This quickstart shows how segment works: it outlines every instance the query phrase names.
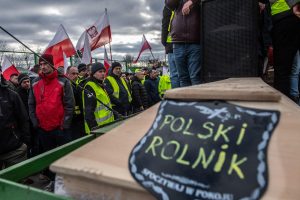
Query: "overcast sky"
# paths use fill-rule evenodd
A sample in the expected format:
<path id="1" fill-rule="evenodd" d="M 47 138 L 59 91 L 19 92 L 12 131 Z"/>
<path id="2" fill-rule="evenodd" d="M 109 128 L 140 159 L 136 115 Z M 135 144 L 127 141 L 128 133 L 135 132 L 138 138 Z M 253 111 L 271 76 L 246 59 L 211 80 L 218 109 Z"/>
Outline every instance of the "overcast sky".
<path id="1" fill-rule="evenodd" d="M 155 57 L 164 58 L 164 49 L 160 42 L 161 23 L 163 4 L 163 0 L 17 0 L 0 0 L 0 25 L 6 29 L 27 45 L 35 50 L 39 47 L 40 49 L 44 50 L 54 35 L 59 25 L 63 24 L 75 47 L 82 32 L 96 21 L 102 14 L 107 7 L 110 22 L 112 34 L 112 45 L 113 59 L 121 59 L 126 53 L 136 57 L 140 49 L 142 37 L 144 33 L 149 42 Z M 0 40 L 5 41 L 11 46 L 17 44 L 0 29 Z M 97 50 L 92 52 L 93 57 L 103 58 L 103 46 Z M 150 53 L 147 49 L 142 55 L 150 57 Z"/>

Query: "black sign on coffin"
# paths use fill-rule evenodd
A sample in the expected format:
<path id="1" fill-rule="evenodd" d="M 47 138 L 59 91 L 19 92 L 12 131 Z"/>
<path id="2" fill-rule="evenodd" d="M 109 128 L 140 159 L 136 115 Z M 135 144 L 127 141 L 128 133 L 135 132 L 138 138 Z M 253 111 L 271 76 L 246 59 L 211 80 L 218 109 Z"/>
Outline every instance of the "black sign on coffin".
<path id="1" fill-rule="evenodd" d="M 259 199 L 266 189 L 268 182 L 268 168 L 266 162 L 268 142 L 279 120 L 279 112 L 275 111 L 247 108 L 223 102 L 185 102 L 163 101 L 153 124 L 147 133 L 132 150 L 129 160 L 129 168 L 132 175 L 137 182 L 149 191 L 158 199 L 168 200 L 179 199 L 185 200 L 192 199 L 229 200 L 240 199 L 244 200 Z"/>

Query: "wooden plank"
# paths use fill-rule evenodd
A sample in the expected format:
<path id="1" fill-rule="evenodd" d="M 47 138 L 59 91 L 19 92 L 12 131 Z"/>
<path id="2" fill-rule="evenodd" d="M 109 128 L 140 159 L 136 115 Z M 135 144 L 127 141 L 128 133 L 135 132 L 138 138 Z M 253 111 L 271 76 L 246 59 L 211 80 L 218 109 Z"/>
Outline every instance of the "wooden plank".
<path id="1" fill-rule="evenodd" d="M 144 199 L 142 200 L 154 199 L 149 193 L 137 184 L 131 176 L 128 169 L 128 158 L 131 151 L 135 145 L 149 129 L 156 115 L 158 105 L 155 105 L 146 111 L 129 120 L 125 123 L 107 133 L 56 162 L 50 168 L 66 179 L 66 187 L 71 194 L 76 199 L 82 199 L 78 195 L 77 189 L 81 194 L 90 195 L 106 195 L 106 197 L 113 199 Z M 300 162 L 298 150 L 299 150 L 300 138 L 299 132 L 300 128 L 299 120 L 300 118 L 300 110 L 298 106 L 282 94 L 282 97 L 279 101 L 272 100 L 263 102 L 257 101 L 244 101 L 244 98 L 239 101 L 228 101 L 231 103 L 243 106 L 257 108 L 278 110 L 282 113 L 278 126 L 274 132 L 269 145 L 268 155 L 269 177 L 269 185 L 265 194 L 262 199 L 267 200 L 283 199 L 288 200 L 299 199 L 300 193 Z M 238 83 L 246 89 L 261 85 L 261 83 L 253 83 L 253 85 L 248 87 L 239 80 L 232 79 L 224 81 L 231 85 Z M 281 94 L 275 91 L 273 95 L 281 97 Z M 119 198 L 115 198 L 118 193 Z"/>
<path id="2" fill-rule="evenodd" d="M 279 92 L 263 82 L 260 78 L 231 78 L 225 80 L 204 84 L 197 85 L 195 86 L 178 88 L 166 91 L 165 99 L 173 99 L 189 101 L 206 100 L 225 100 L 248 101 L 274 101 L 276 102 L 280 100 L 281 96 Z"/>

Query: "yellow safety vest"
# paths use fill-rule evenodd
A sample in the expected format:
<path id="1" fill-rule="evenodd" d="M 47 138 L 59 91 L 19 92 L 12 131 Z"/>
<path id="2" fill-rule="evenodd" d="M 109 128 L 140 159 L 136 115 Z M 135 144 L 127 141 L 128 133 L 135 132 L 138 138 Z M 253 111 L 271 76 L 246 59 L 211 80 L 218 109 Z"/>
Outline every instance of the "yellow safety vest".
<path id="1" fill-rule="evenodd" d="M 94 111 L 95 120 L 96 120 L 98 126 L 106 124 L 114 121 L 114 116 L 112 111 L 107 108 L 98 101 L 97 102 L 96 107 Z M 96 98 L 100 100 L 103 103 L 110 108 L 112 108 L 109 97 L 105 90 L 101 87 L 95 83 L 91 81 L 88 81 L 84 87 L 84 88 L 88 85 L 93 89 L 96 95 Z M 85 111 L 84 92 L 84 90 L 83 89 L 82 97 L 84 118 L 86 114 Z M 85 132 L 88 134 L 90 134 L 90 128 L 87 123 L 85 119 Z"/>
<path id="2" fill-rule="evenodd" d="M 114 77 L 110 76 L 107 76 L 106 79 L 108 79 L 111 84 L 113 88 L 113 96 L 117 98 L 118 99 L 119 99 L 120 89 L 118 84 Z M 126 90 L 128 94 L 128 101 L 130 102 L 132 101 L 132 97 L 127 85 L 127 84 L 123 78 L 120 78 L 122 83 Z"/>
<path id="3" fill-rule="evenodd" d="M 289 5 L 287 4 L 285 0 L 277 0 L 276 2 L 271 5 L 271 14 L 272 16 L 288 10 L 290 9 Z"/>
<path id="4" fill-rule="evenodd" d="M 166 91 L 170 89 L 171 89 L 171 81 L 169 76 L 167 75 L 163 75 L 161 76 L 160 76 L 158 88 L 160 97 L 162 98 Z"/>
<path id="5" fill-rule="evenodd" d="M 171 27 L 172 21 L 174 17 L 174 12 L 173 10 L 170 18 L 170 20 L 168 28 L 168 32 L 167 43 L 172 43 L 172 40 L 170 32 L 171 32 Z"/>
<path id="6" fill-rule="evenodd" d="M 84 80 L 84 77 L 80 76 L 79 76 L 76 81 L 76 83 L 75 81 L 76 85 L 80 85 L 78 84 Z"/>

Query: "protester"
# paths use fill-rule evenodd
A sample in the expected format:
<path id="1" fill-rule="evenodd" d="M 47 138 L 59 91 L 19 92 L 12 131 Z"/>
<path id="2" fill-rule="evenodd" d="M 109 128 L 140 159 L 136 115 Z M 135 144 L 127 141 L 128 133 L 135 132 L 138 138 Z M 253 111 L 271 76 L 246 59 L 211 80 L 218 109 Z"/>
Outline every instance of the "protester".
<path id="1" fill-rule="evenodd" d="M 23 73 L 18 76 L 18 81 L 19 85 L 17 89 L 17 91 L 23 102 L 27 111 L 28 112 L 29 112 L 28 103 L 28 99 L 30 87 L 30 79 L 28 75 L 24 73 Z"/>
<path id="2" fill-rule="evenodd" d="M 297 11 L 299 7 L 300 0 L 270 0 L 271 6 L 271 10 L 273 26 L 272 32 L 273 40 L 274 71 L 274 87 L 289 97 L 297 103 L 299 103 L 299 96 L 294 96 L 290 94 L 291 88 L 291 84 L 290 77 L 292 74 L 293 64 L 296 54 L 300 49 L 300 20 L 297 14 Z"/>
<path id="3" fill-rule="evenodd" d="M 83 81 L 88 77 L 87 68 L 86 64 L 82 63 L 78 65 L 78 74 L 79 72 L 78 78 L 76 82 L 77 86 L 81 81 Z"/>
<path id="4" fill-rule="evenodd" d="M 85 125 L 85 131 L 88 135 L 92 128 L 109 123 L 114 121 L 114 117 L 111 108 L 112 108 L 111 104 L 110 99 L 104 87 L 103 82 L 106 73 L 106 69 L 102 63 L 93 63 L 91 69 L 91 78 L 86 84 L 82 93 L 82 98 L 84 115 Z"/>
<path id="5" fill-rule="evenodd" d="M 14 73 L 15 74 L 11 74 L 10 77 L 9 81 L 7 83 L 10 89 L 15 90 L 13 91 L 17 91 L 18 85 L 18 74 Z"/>
<path id="6" fill-rule="evenodd" d="M 21 99 L 17 93 L 11 90 L 10 90 L 3 77 L 1 67 L 0 68 L 0 133 L 0 170 L 4 168 L 8 167 L 25 160 L 27 157 L 27 146 L 30 142 L 29 125 L 29 119 L 24 105 Z"/>
<path id="7" fill-rule="evenodd" d="M 144 80 L 144 76 L 143 72 L 139 71 L 138 70 L 132 78 L 132 85 L 131 83 L 132 89 L 132 96 L 133 100 L 132 103 L 134 111 L 135 112 L 143 111 L 144 110 L 148 108 L 148 97 L 147 92 L 144 86 L 141 81 Z"/>
<path id="8" fill-rule="evenodd" d="M 161 42 L 165 48 L 165 53 L 167 54 L 168 58 L 168 62 L 170 74 L 171 84 L 172 84 L 172 88 L 176 88 L 180 87 L 180 83 L 179 79 L 178 72 L 175 61 L 175 58 L 173 53 L 172 40 L 170 33 L 171 27 L 172 19 L 175 13 L 165 6 L 163 10 L 162 26 L 161 35 Z"/>
<path id="9" fill-rule="evenodd" d="M 162 100 L 161 99 L 159 93 L 159 81 L 158 74 L 156 70 L 152 69 L 149 74 L 149 79 L 147 79 L 144 83 L 144 85 L 146 89 L 148 96 L 149 107 L 150 106 L 151 106 Z"/>
<path id="10" fill-rule="evenodd" d="M 75 104 L 73 116 L 70 131 L 71 135 L 71 139 L 74 140 L 79 138 L 85 135 L 84 122 L 83 112 L 82 103 L 82 88 L 77 86 L 76 83 L 77 80 L 79 75 L 78 70 L 78 68 L 74 66 L 69 66 L 66 71 L 66 75 L 69 79 L 71 82 L 72 87 L 75 101 Z"/>
<path id="11" fill-rule="evenodd" d="M 53 59 L 52 55 L 43 54 L 39 61 L 41 71 L 38 78 L 33 81 L 31 90 L 30 90 L 28 103 L 29 107 L 29 114 L 34 128 L 37 129 L 41 152 L 45 152 L 64 144 L 70 141 L 69 131 L 72 119 L 74 104 L 73 94 L 71 86 L 68 80 L 63 77 L 59 76 L 57 70 L 54 70 L 53 65 Z M 54 174 L 47 170 L 46 174 L 51 180 L 50 184 L 53 189 Z"/>
<path id="12" fill-rule="evenodd" d="M 174 17 L 172 21 L 171 31 L 171 35 L 173 46 L 173 53 L 175 57 L 175 62 L 179 77 L 181 87 L 199 84 L 200 83 L 201 57 L 200 34 L 200 6 L 199 4 L 200 0 L 191 0 L 187 1 L 175 0 L 165 0 L 166 6 L 175 12 Z"/>
<path id="13" fill-rule="evenodd" d="M 132 97 L 131 98 L 131 93 L 126 82 L 122 77 L 121 79 L 121 64 L 117 62 L 113 62 L 111 68 L 111 74 L 110 72 L 105 80 L 105 82 L 107 91 L 112 103 L 112 108 L 122 115 L 126 117 L 130 113 Z M 116 118 L 119 116 L 115 116 Z"/>
<path id="14" fill-rule="evenodd" d="M 22 101 L 25 106 L 28 119 L 29 119 L 29 113 L 28 102 L 30 87 L 30 77 L 25 73 L 21 73 L 18 77 L 18 81 L 19 85 L 17 89 L 17 92 L 21 98 Z M 39 150 L 37 134 L 33 127 L 31 121 L 29 124 L 30 136 L 31 138 L 30 143 L 27 144 L 27 149 L 28 153 L 27 154 L 29 158 L 30 158 L 39 154 Z"/>

